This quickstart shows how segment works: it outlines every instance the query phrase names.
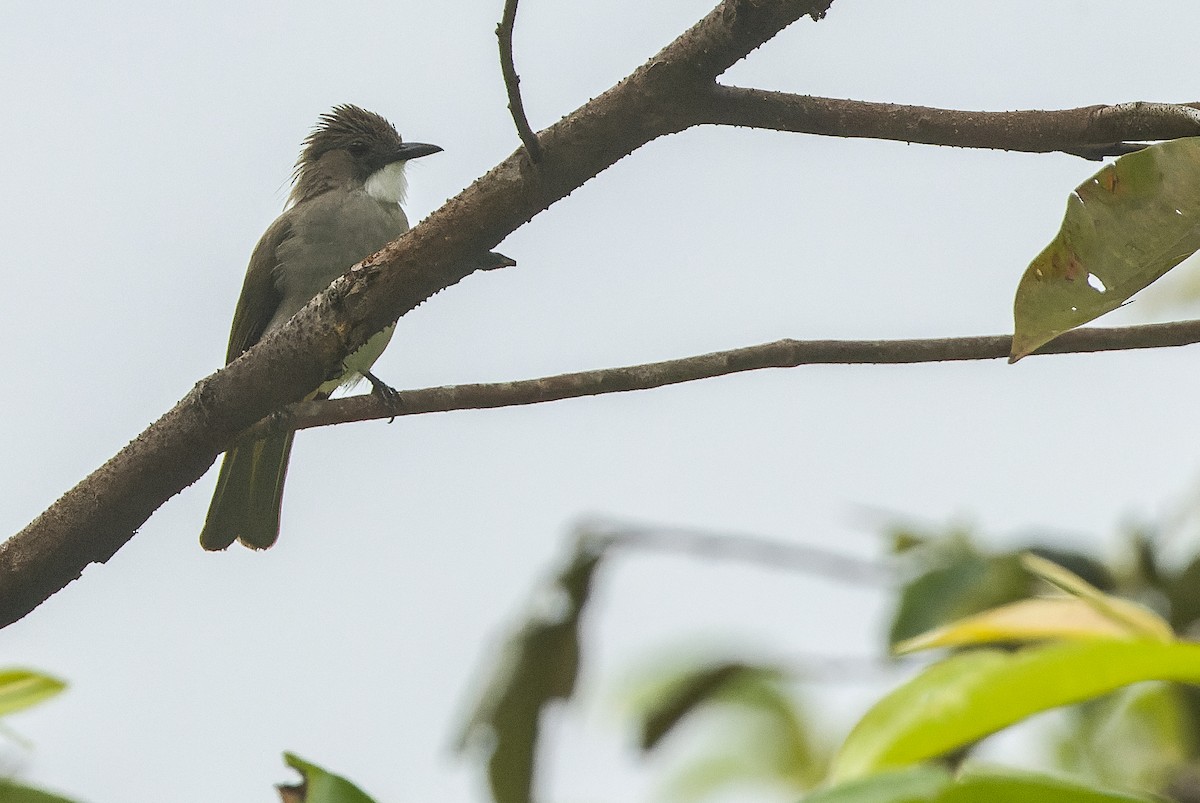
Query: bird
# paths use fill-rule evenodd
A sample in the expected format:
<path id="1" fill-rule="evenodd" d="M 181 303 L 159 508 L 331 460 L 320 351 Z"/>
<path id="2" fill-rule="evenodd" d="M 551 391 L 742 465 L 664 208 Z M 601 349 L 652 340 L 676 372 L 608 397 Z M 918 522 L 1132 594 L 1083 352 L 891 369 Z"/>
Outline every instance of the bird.
<path id="1" fill-rule="evenodd" d="M 266 230 L 252 252 L 231 328 L 225 363 L 229 364 L 270 332 L 278 328 L 345 271 L 410 229 L 402 206 L 406 190 L 405 167 L 409 161 L 443 151 L 438 145 L 404 141 L 393 125 L 381 115 L 347 103 L 322 115 L 304 142 L 292 176 L 292 186 L 285 210 Z M 294 434 L 288 431 L 233 445 L 226 451 L 199 541 L 205 550 L 223 550 L 237 541 L 253 549 L 268 549 L 279 536 L 282 495 Z M 368 371 L 390 341 L 392 327 L 377 334 L 344 361 L 345 372 L 316 389 L 306 398 L 325 398 L 339 386 L 351 385 L 366 376 L 378 391 L 382 386 Z M 490 252 L 481 262 L 480 267 L 505 267 L 515 262 Z"/>

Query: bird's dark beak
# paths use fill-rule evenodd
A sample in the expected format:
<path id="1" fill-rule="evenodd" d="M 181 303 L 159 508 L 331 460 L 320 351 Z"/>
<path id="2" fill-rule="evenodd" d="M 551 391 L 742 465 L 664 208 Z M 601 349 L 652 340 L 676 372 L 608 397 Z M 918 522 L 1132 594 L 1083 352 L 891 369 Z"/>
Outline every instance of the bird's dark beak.
<path id="1" fill-rule="evenodd" d="M 395 161 L 406 161 L 430 155 L 444 150 L 439 146 L 430 144 L 410 142 L 401 144 L 395 152 Z"/>

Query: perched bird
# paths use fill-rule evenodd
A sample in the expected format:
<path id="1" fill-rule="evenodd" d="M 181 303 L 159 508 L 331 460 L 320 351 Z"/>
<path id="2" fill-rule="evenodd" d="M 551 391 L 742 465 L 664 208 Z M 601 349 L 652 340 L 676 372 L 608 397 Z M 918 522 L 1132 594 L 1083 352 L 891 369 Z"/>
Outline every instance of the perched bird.
<path id="1" fill-rule="evenodd" d="M 342 105 L 323 115 L 305 142 L 296 165 L 286 211 L 266 230 L 252 253 L 232 325 L 226 360 L 230 363 L 271 331 L 281 326 L 342 273 L 410 228 L 401 206 L 406 191 L 405 168 L 407 161 L 442 151 L 437 145 L 405 142 L 384 117 L 353 105 Z M 221 550 L 238 540 L 250 548 L 266 549 L 276 541 L 279 532 L 281 499 L 294 434 L 289 432 L 234 446 L 226 452 L 200 540 L 206 550 Z M 390 328 L 378 334 L 345 361 L 345 373 L 315 390 L 311 397 L 326 397 L 339 386 L 357 381 L 383 352 L 393 332 Z M 479 267 L 504 267 L 514 262 L 491 253 Z"/>

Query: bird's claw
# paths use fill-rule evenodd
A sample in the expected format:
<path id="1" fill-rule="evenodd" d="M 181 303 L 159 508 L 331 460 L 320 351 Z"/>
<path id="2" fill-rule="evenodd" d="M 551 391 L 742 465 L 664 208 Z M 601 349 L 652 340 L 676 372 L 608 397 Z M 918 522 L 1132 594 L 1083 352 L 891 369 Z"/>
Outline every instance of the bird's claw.
<path id="1" fill-rule="evenodd" d="M 372 385 L 372 393 L 381 399 L 392 413 L 388 423 L 391 423 L 402 410 L 402 401 L 399 392 L 367 370 L 362 370 L 361 375 Z"/>

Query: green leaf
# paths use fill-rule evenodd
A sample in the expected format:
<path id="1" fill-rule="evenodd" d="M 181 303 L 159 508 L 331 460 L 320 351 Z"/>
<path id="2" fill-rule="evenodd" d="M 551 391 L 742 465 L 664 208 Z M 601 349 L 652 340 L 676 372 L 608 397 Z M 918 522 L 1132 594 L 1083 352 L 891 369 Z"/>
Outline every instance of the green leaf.
<path id="1" fill-rule="evenodd" d="M 1200 684 L 1200 645 L 1178 642 L 1084 640 L 1030 647 L 1014 652 L 983 650 L 958 654 L 932 666 L 879 701 L 855 726 L 835 759 L 831 778 L 842 781 L 935 758 L 1041 711 L 1090 699 L 1132 683 L 1148 680 L 1169 680 Z"/>
<path id="2" fill-rule="evenodd" d="M 622 693 L 623 705 L 640 727 L 643 751 L 656 750 L 678 730 L 688 749 L 681 755 L 664 749 L 667 768 L 655 797 L 680 803 L 707 798 L 727 790 L 787 790 L 793 797 L 816 786 L 826 776 L 833 747 L 824 734 L 829 730 L 813 720 L 793 681 L 795 667 L 785 671 L 769 663 L 754 664 L 699 654 L 692 650 L 665 650 L 634 672 Z"/>
<path id="3" fill-rule="evenodd" d="M 1125 789 L 1164 789 L 1196 752 L 1196 739 L 1185 688 L 1170 683 L 1144 683 L 1070 709 L 1068 719 L 1056 728 L 1052 749 L 1058 766 L 1078 777 Z"/>
<path id="4" fill-rule="evenodd" d="M 967 617 L 894 645 L 893 650 L 898 655 L 929 649 L 1003 643 L 1015 643 L 1057 638 L 1104 638 L 1147 639 L 1146 635 L 1106 616 L 1086 601 L 1071 596 L 1022 600 Z"/>
<path id="5" fill-rule="evenodd" d="M 67 686 L 64 682 L 48 675 L 25 669 L 0 670 L 0 716 L 32 706 L 58 694 Z"/>
<path id="6" fill-rule="evenodd" d="M 704 798 L 726 788 L 764 786 L 801 792 L 812 788 L 826 775 L 831 751 L 818 735 L 822 732 L 811 723 L 800 701 L 786 688 L 779 670 L 769 667 L 741 666 L 727 670 L 718 688 L 692 709 L 701 734 L 710 736 L 692 751 L 691 757 L 667 784 L 661 797 L 669 800 L 686 801 Z M 702 670 L 698 676 L 710 676 Z"/>
<path id="7" fill-rule="evenodd" d="M 847 782 L 804 798 L 804 803 L 991 803 L 1131 803 L 1154 803 L 1151 798 L 1138 797 L 1091 787 L 1040 774 L 994 769 L 969 768 L 955 780 L 945 768 L 927 765 L 919 765 L 899 770 L 894 770 Z"/>
<path id="8" fill-rule="evenodd" d="M 1129 634 L 1143 638 L 1165 641 L 1173 640 L 1175 635 L 1169 623 L 1150 609 L 1119 597 L 1106 594 L 1066 568 L 1035 554 L 1027 553 L 1021 556 L 1022 565 L 1029 571 L 1091 606 L 1096 612 L 1116 625 L 1126 629 Z"/>
<path id="9" fill-rule="evenodd" d="M 968 769 L 962 776 L 935 798 L 938 803 L 979 803 L 983 801 L 1009 801 L 1023 803 L 1156 803 L 1154 798 L 1130 795 L 1086 786 L 1040 774 L 1009 771 Z"/>
<path id="10" fill-rule="evenodd" d="M 1196 556 L 1181 572 L 1171 574 L 1164 580 L 1162 589 L 1170 602 L 1171 622 L 1181 632 L 1193 631 L 1193 624 L 1200 619 L 1200 556 Z"/>
<path id="11" fill-rule="evenodd" d="M 299 786 L 280 786 L 279 789 L 285 801 L 300 803 L 375 803 L 372 799 L 347 779 L 329 772 L 290 753 L 284 753 L 285 763 L 303 775 L 303 784 Z"/>
<path id="12" fill-rule="evenodd" d="M 992 556 L 980 554 L 969 544 L 955 540 L 912 551 L 911 560 L 934 564 L 903 588 L 889 634 L 889 643 L 893 645 L 931 630 L 945 623 L 1025 597 L 1030 592 L 1030 577 L 1014 554 Z"/>
<path id="13" fill-rule="evenodd" d="M 568 699 L 573 692 L 579 667 L 581 619 L 590 598 L 593 579 L 605 552 L 605 543 L 584 536 L 567 566 L 561 570 L 545 598 L 549 602 L 538 611 L 508 640 L 499 657 L 479 703 L 460 740 L 460 749 L 476 743 L 487 753 L 488 775 L 495 803 L 526 803 L 531 799 L 534 767 L 542 710 L 555 700 Z"/>
<path id="14" fill-rule="evenodd" d="M 652 701 L 643 715 L 641 745 L 643 751 L 650 751 L 689 714 L 709 702 L 732 682 L 747 672 L 762 671 L 740 662 L 721 662 L 700 667 L 678 678 Z"/>
<path id="15" fill-rule="evenodd" d="M 1030 264 L 1018 285 L 1014 305 L 1015 327 L 1010 362 L 1016 362 L 1060 334 L 1115 309 L 1200 248 L 1200 138 L 1185 138 L 1157 144 L 1120 158 L 1077 187 L 1068 200 L 1066 213 L 1058 235 Z"/>
<path id="16" fill-rule="evenodd" d="M 1022 554 L 1033 554 L 1068 570 L 1081 580 L 1103 592 L 1110 593 L 1117 589 L 1117 583 L 1109 568 L 1091 556 L 1079 552 L 1051 547 L 1039 543 L 1028 545 L 1024 550 L 1017 550 Z"/>
<path id="17" fill-rule="evenodd" d="M 1120 638 L 1169 642 L 1175 639 L 1169 624 L 1153 611 L 1141 605 L 1103 592 L 1063 566 L 1031 553 L 1020 555 L 1020 564 L 1028 571 L 1071 595 L 1020 600 L 966 617 L 895 644 L 893 648 L 896 654 L 941 647 L 959 647 L 986 643 L 1019 642 L 1052 638 Z"/>
<path id="18" fill-rule="evenodd" d="M 9 780 L 0 779 L 0 800 L 4 803 L 74 803 L 69 799 L 33 788 L 27 787 Z"/>
<path id="19" fill-rule="evenodd" d="M 926 765 L 918 765 L 912 767 L 880 773 L 864 778 L 856 779 L 805 797 L 803 803 L 925 803 L 936 799 L 938 794 L 951 783 L 951 774 L 944 768 Z"/>

